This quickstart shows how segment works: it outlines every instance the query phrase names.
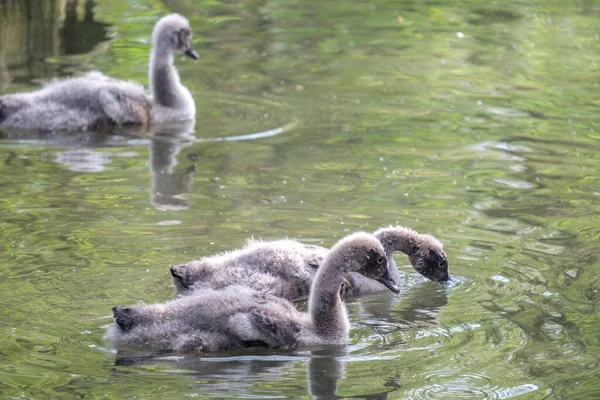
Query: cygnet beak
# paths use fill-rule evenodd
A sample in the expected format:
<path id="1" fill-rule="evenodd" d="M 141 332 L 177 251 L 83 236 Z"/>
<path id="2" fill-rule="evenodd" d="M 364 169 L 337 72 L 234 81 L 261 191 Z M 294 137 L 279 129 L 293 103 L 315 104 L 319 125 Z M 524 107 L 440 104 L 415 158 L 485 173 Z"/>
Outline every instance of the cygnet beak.
<path id="1" fill-rule="evenodd" d="M 195 60 L 197 60 L 199 59 L 199 55 L 198 54 L 194 49 L 190 48 L 186 50 L 184 54 Z"/>
<path id="2" fill-rule="evenodd" d="M 397 295 L 400 291 L 398 286 L 393 280 L 386 269 L 381 277 L 376 280 L 381 283 L 387 287 L 389 289 Z"/>

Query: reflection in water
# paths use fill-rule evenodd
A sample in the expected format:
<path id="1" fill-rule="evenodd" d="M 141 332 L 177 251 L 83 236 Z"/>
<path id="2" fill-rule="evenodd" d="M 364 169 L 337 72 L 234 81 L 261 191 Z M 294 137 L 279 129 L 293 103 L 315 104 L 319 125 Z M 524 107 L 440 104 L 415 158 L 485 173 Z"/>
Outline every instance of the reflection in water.
<path id="1" fill-rule="evenodd" d="M 96 2 L 89 0 L 84 1 L 84 18 L 80 21 L 77 17 L 78 0 L 14 0 L 0 3 L 0 87 L 6 85 L 12 81 L 29 83 L 34 78 L 46 78 L 50 76 L 62 75 L 54 63 L 46 63 L 47 58 L 62 54 L 77 54 L 88 53 L 99 43 L 107 40 L 106 29 L 108 25 L 94 22 L 93 8 Z"/>
<path id="2" fill-rule="evenodd" d="M 164 5 L 165 3 L 166 8 L 173 12 L 178 13 L 184 15 L 189 18 L 191 16 L 200 13 L 198 4 L 195 4 L 193 0 L 163 0 Z"/>
<path id="3" fill-rule="evenodd" d="M 110 163 L 111 154 L 109 153 L 95 151 L 88 149 L 77 149 L 73 150 L 69 150 L 56 153 L 55 162 L 67 166 L 71 171 L 80 172 L 99 172 L 104 170 L 106 165 Z"/>
<path id="4" fill-rule="evenodd" d="M 78 14 L 78 10 L 79 0 L 66 0 L 65 9 L 65 18 L 63 26 L 60 30 L 61 48 L 61 53 L 69 55 L 74 54 L 82 54 L 90 52 L 100 42 L 108 39 L 106 30 L 110 25 L 94 21 L 94 13 L 95 1 L 91 0 L 85 0 L 84 5 L 84 13 L 83 18 L 79 21 Z"/>
<path id="5" fill-rule="evenodd" d="M 70 149 L 56 152 L 52 155 L 55 162 L 77 172 L 103 172 L 113 157 L 134 156 L 138 153 L 124 153 L 91 150 L 95 148 L 137 146 L 148 143 L 150 151 L 149 169 L 152 175 L 150 201 L 157 209 L 173 211 L 187 209 L 190 205 L 187 196 L 191 190 L 191 175 L 195 170 L 195 164 L 181 171 L 175 170 L 178 155 L 181 150 L 195 143 L 258 140 L 275 136 L 284 133 L 297 125 L 293 123 L 260 132 L 231 136 L 199 138 L 194 138 L 195 120 L 151 125 L 149 132 L 145 132 L 142 126 L 128 126 L 115 128 L 110 134 L 103 132 L 83 132 L 79 133 L 61 132 L 35 132 L 19 130 L 0 130 L 0 137 L 5 145 L 14 145 L 18 146 L 35 145 L 66 147 Z M 147 134 L 153 135 L 149 140 L 142 137 Z"/>
<path id="6" fill-rule="evenodd" d="M 180 210 L 189 208 L 189 202 L 186 196 L 191 190 L 191 174 L 196 170 L 194 165 L 182 171 L 173 170 L 177 163 L 177 156 L 181 149 L 192 144 L 192 137 L 194 130 L 195 121 L 188 121 L 170 125 L 166 126 L 152 126 L 151 130 L 154 134 L 150 145 L 150 170 L 152 174 L 151 197 L 151 203 L 159 210 Z"/>
<path id="7" fill-rule="evenodd" d="M 234 352 L 228 357 L 224 352 L 206 357 L 202 354 L 189 352 L 185 353 L 165 351 L 151 351 L 135 350 L 131 348 L 119 348 L 115 362 L 115 366 L 130 367 L 162 367 L 174 374 L 190 376 L 195 382 L 191 385 L 198 390 L 198 395 L 243 395 L 247 393 L 249 388 L 254 386 L 259 382 L 277 382 L 287 373 L 291 366 L 302 359 L 292 356 L 278 356 L 266 353 L 261 355 L 248 355 L 249 351 L 244 355 Z M 256 380 L 243 379 L 248 376 L 256 376 Z"/>
<path id="8" fill-rule="evenodd" d="M 5 54 L 1 49 L 0 51 L 0 89 L 1 89 L 5 86 L 7 86 L 10 82 L 10 76 L 7 69 L 7 65 L 5 59 Z"/>
<path id="9" fill-rule="evenodd" d="M 151 367 L 151 371 L 157 367 L 161 367 L 174 374 L 190 376 L 194 381 L 191 386 L 198 390 L 197 395 L 204 396 L 243 396 L 247 394 L 249 389 L 265 382 L 270 383 L 263 391 L 274 394 L 278 388 L 269 389 L 275 382 L 282 382 L 282 378 L 293 371 L 293 366 L 304 362 L 305 358 L 290 354 L 275 353 L 264 349 L 246 349 L 241 351 L 221 352 L 208 355 L 190 352 L 185 353 L 166 351 L 146 351 L 129 348 L 119 348 L 115 362 L 115 366 L 128 367 Z M 252 376 L 256 378 L 248 381 L 247 376 Z"/>
<path id="10" fill-rule="evenodd" d="M 11 73 L 23 74 L 26 81 L 33 77 L 47 76 L 50 67 L 43 61 L 48 57 L 58 54 L 58 36 L 60 8 L 60 2 L 53 0 L 33 0 L 31 1 L 14 1 L 2 2 L 0 9 L 0 44 L 6 63 L 6 70 L 0 74 L 8 80 L 19 80 L 17 76 L 10 78 Z"/>
<path id="11" fill-rule="evenodd" d="M 69 149 L 53 152 L 53 160 L 57 163 L 65 166 L 70 170 L 78 172 L 97 172 L 104 171 L 113 157 L 137 156 L 137 152 L 129 152 L 125 153 L 93 150 L 100 148 L 129 146 L 134 147 L 148 143 L 150 156 L 149 169 L 152 175 L 151 190 L 151 203 L 157 208 L 163 210 L 180 210 L 189 208 L 189 201 L 185 198 L 191 189 L 191 175 L 195 170 L 195 165 L 181 171 L 174 170 L 177 163 L 177 156 L 182 149 L 194 143 L 194 132 L 195 120 L 152 126 L 149 133 L 153 136 L 149 139 L 137 139 L 130 136 L 140 136 L 140 127 L 127 127 L 128 131 L 119 130 L 124 136 L 110 135 L 100 132 L 70 133 L 51 133 L 16 131 L 10 130 L 0 131 L 0 137 L 5 145 L 23 146 L 33 144 L 57 147 L 65 147 Z"/>
<path id="12" fill-rule="evenodd" d="M 345 363 L 348 359 L 348 351 L 343 347 L 324 347 L 305 352 L 290 353 L 261 349 L 247 349 L 228 352 L 221 352 L 206 356 L 200 353 L 184 353 L 168 351 L 144 351 L 138 348 L 125 347 L 118 350 L 115 362 L 116 367 L 153 367 L 160 367 L 175 374 L 187 375 L 194 379 L 193 387 L 199 389 L 197 395 L 215 397 L 213 396 L 245 397 L 250 387 L 256 388 L 266 382 L 272 385 L 265 385 L 261 392 L 265 395 L 281 395 L 284 383 L 287 377 L 296 373 L 294 367 L 308 362 L 307 373 L 307 391 L 312 398 L 319 400 L 331 400 L 340 399 L 338 393 L 340 381 L 346 378 Z M 383 383 L 380 391 L 352 396 L 344 396 L 343 398 L 378 399 L 387 399 L 389 393 L 398 389 L 397 384 L 391 381 Z M 297 386 L 289 389 L 297 396 Z M 246 378 L 252 376 L 251 380 Z"/>
<path id="13" fill-rule="evenodd" d="M 345 378 L 345 370 L 343 362 L 336 356 L 341 356 L 346 355 L 344 351 L 338 348 L 330 348 L 332 349 L 317 350 L 313 351 L 308 366 L 308 387 L 310 395 L 317 399 L 329 400 L 338 398 L 337 393 L 339 380 Z"/>
<path id="14" fill-rule="evenodd" d="M 191 145 L 192 142 L 184 142 L 170 138 L 158 137 L 154 137 L 151 142 L 150 161 L 150 169 L 152 173 L 151 198 L 151 202 L 157 209 L 164 210 L 178 210 L 187 209 L 190 205 L 186 196 L 191 190 L 191 173 L 195 171 L 195 166 L 192 166 L 182 171 L 175 171 L 174 168 L 177 163 L 177 155 L 182 148 Z"/>
<path id="15" fill-rule="evenodd" d="M 441 284 L 436 282 L 426 281 L 423 284 L 411 291 L 404 297 L 401 309 L 394 313 L 394 318 L 400 318 L 404 321 L 429 325 L 439 325 L 439 317 L 440 309 L 448 304 L 448 293 L 450 289 L 450 284 Z"/>
<path id="16" fill-rule="evenodd" d="M 339 381 L 346 378 L 346 374 L 345 363 L 347 359 L 348 353 L 344 348 L 334 347 L 325 347 L 321 349 L 316 349 L 311 351 L 308 366 L 307 380 L 309 394 L 316 400 L 335 400 L 343 398 L 351 398 L 377 400 L 382 400 L 387 399 L 390 392 L 397 390 L 395 383 L 388 382 L 384 383 L 380 391 L 372 393 L 367 393 L 359 395 L 341 397 L 338 395 Z"/>
<path id="17" fill-rule="evenodd" d="M 152 177 L 150 202 L 159 210 L 180 210 L 189 208 L 189 202 L 186 197 L 191 190 L 191 175 L 195 170 L 195 165 L 181 171 L 175 170 L 177 163 L 177 156 L 182 149 L 192 144 L 195 121 L 189 121 L 163 126 L 153 126 L 151 131 L 153 135 L 149 142 L 150 155 L 149 166 Z M 113 157 L 124 156 L 120 153 L 100 152 L 85 148 L 78 148 L 56 152 L 55 161 L 66 166 L 72 171 L 83 172 L 102 172 Z M 95 145 L 109 145 L 115 137 L 100 135 L 106 140 Z M 80 135 L 66 135 L 80 143 Z M 129 152 L 127 156 L 137 155 Z M 131 143 L 136 144 L 136 140 Z"/>
<path id="18" fill-rule="evenodd" d="M 415 274 L 409 274 L 401 286 L 401 293 L 397 295 L 385 293 L 363 296 L 353 299 L 352 303 L 360 305 L 361 323 L 370 327 L 377 333 L 383 335 L 396 331 L 422 326 L 426 327 L 439 325 L 439 317 L 440 309 L 448 303 L 448 295 L 451 285 L 424 280 Z M 398 305 L 398 298 L 401 300 Z M 418 279 L 420 283 L 416 283 Z"/>

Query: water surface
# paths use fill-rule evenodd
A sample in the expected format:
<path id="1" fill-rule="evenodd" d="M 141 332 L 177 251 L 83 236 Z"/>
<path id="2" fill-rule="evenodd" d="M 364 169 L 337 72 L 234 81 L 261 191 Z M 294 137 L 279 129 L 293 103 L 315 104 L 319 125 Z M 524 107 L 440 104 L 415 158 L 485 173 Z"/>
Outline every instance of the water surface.
<path id="1" fill-rule="evenodd" d="M 200 62 L 177 59 L 178 68 L 198 107 L 196 125 L 131 135 L 2 133 L 0 156 L 2 198 L 0 202 L 0 392 L 3 398 L 233 398 L 508 399 L 590 398 L 600 391 L 599 340 L 600 265 L 596 251 L 600 222 L 600 123 L 597 80 L 600 49 L 600 8 L 595 1 L 502 2 L 318 1 L 141 1 L 131 2 L 0 1 L 0 94 L 33 89 L 42 81 L 93 70 L 145 84 L 151 27 L 160 16 L 176 10 L 190 18 Z M 406 276 L 401 295 L 384 294 L 348 300 L 352 329 L 349 347 L 306 351 L 248 350 L 205 354 L 109 349 L 104 336 L 112 305 L 165 301 L 173 296 L 167 265 L 238 247 L 249 237 L 272 238 L 287 236 L 328 247 L 350 232 L 375 228 L 396 223 L 435 235 L 445 244 L 454 281 L 447 287 L 421 279 L 401 254 L 395 259 Z"/>

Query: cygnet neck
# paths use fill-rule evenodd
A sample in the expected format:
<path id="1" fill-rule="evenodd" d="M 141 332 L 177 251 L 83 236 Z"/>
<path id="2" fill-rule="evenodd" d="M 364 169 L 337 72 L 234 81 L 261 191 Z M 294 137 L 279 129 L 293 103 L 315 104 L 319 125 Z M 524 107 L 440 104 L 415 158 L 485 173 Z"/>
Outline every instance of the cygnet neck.
<path id="1" fill-rule="evenodd" d="M 381 242 L 388 256 L 389 257 L 393 251 L 400 251 L 408 255 L 410 255 L 416 250 L 414 246 L 418 244 L 420 235 L 416 232 L 410 229 L 402 227 L 392 227 L 388 228 L 383 228 L 378 230 L 374 234 Z"/>
<path id="2" fill-rule="evenodd" d="M 340 296 L 340 290 L 344 280 L 344 274 L 335 263 L 328 262 L 326 261 L 323 266 L 319 268 L 317 272 L 311 288 L 309 300 L 309 308 L 316 333 L 325 337 L 334 337 L 340 335 L 340 330 L 347 329 L 347 321 L 346 310 Z"/>
<path id="3" fill-rule="evenodd" d="M 165 107 L 177 109 L 181 109 L 186 107 L 187 99 L 183 92 L 180 82 L 179 75 L 174 65 L 173 50 L 167 43 L 159 38 L 152 48 L 149 65 L 149 76 L 150 88 L 154 102 Z"/>

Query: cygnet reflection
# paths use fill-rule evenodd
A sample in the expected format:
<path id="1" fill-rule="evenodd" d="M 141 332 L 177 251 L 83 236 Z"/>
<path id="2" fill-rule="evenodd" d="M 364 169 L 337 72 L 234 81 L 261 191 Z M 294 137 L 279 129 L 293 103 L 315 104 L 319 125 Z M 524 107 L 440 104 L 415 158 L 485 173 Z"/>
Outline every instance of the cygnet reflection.
<path id="1" fill-rule="evenodd" d="M 439 325 L 439 317 L 440 309 L 448 304 L 448 294 L 450 288 L 443 286 L 433 284 L 429 280 L 410 291 L 404 300 L 401 307 L 393 313 L 393 318 L 400 318 L 405 321 L 409 321 L 415 324 Z"/>
<path id="2" fill-rule="evenodd" d="M 182 149 L 191 145 L 193 136 L 195 121 L 184 121 L 174 124 L 152 126 L 151 130 L 153 134 L 151 142 L 149 167 L 152 175 L 151 192 L 151 202 L 158 210 L 181 210 L 189 208 L 190 204 L 187 198 L 192 186 L 191 175 L 195 170 L 195 164 L 183 170 L 176 170 L 177 156 Z"/>
<path id="3" fill-rule="evenodd" d="M 106 152 L 101 152 L 90 149 L 75 149 L 73 150 L 68 150 L 59 152 L 55 154 L 55 159 L 56 163 L 64 165 L 71 171 L 80 172 L 99 172 L 105 170 L 107 164 L 111 163 L 111 154 Z"/>
<path id="4" fill-rule="evenodd" d="M 340 383 L 347 379 L 346 368 L 345 364 L 350 356 L 347 349 L 330 347 L 323 347 L 325 348 L 312 350 L 308 366 L 307 380 L 309 393 L 315 400 L 336 400 L 344 398 L 378 400 L 383 400 L 388 399 L 389 394 L 399 389 L 399 385 L 395 382 L 397 377 L 384 377 L 381 382 L 379 390 L 371 393 L 366 393 L 348 396 L 343 393 L 340 398 Z"/>
<path id="5" fill-rule="evenodd" d="M 158 367 L 167 373 L 189 376 L 193 382 L 189 386 L 195 389 L 198 396 L 215 397 L 261 396 L 265 397 L 286 395 L 295 396 L 299 395 L 297 386 L 290 387 L 288 392 L 279 383 L 290 380 L 301 381 L 299 365 L 306 364 L 306 393 L 316 400 L 335 400 L 343 398 L 370 399 L 387 399 L 389 394 L 398 389 L 394 376 L 383 377 L 375 392 L 340 397 L 339 391 L 344 391 L 343 382 L 347 379 L 346 364 L 352 357 L 346 348 L 323 346 L 306 352 L 276 351 L 265 349 L 246 349 L 220 352 L 205 358 L 195 352 L 152 351 L 147 349 L 120 347 L 114 365 L 121 368 L 136 367 Z M 127 369 L 118 369 L 126 373 Z M 271 382 L 267 385 L 259 384 Z"/>
<path id="6" fill-rule="evenodd" d="M 128 367 L 148 367 L 152 369 L 158 367 L 166 374 L 188 375 L 191 379 L 190 387 L 195 391 L 197 396 L 204 398 L 245 396 L 259 382 L 267 382 L 274 386 L 285 376 L 294 372 L 294 367 L 302 360 L 292 355 L 279 354 L 275 355 L 271 351 L 264 349 L 254 351 L 247 349 L 240 351 L 226 351 L 205 357 L 195 352 L 153 351 L 148 349 L 119 347 L 114 365 L 122 368 L 118 370 L 128 373 Z M 267 392 L 261 392 L 266 398 Z M 280 390 L 274 387 L 273 391 Z"/>
<path id="7" fill-rule="evenodd" d="M 53 135 L 36 135 L 13 132 L 4 132 L 0 134 L 0 138 L 8 140 L 14 140 L 15 145 L 19 145 L 25 141 L 29 143 L 37 143 L 41 145 L 62 147 L 64 149 L 50 153 L 53 161 L 75 172 L 100 172 L 108 169 L 114 158 L 121 157 L 136 157 L 141 153 L 135 149 L 139 146 L 148 143 L 149 149 L 149 169 L 151 174 L 150 195 L 150 203 L 159 210 L 178 210 L 187 209 L 190 205 L 187 196 L 191 190 L 191 175 L 195 170 L 195 165 L 176 171 L 177 157 L 181 150 L 193 144 L 195 121 L 180 122 L 153 126 L 153 129 L 149 132 L 152 136 L 148 139 L 128 136 L 119 136 L 91 133 L 83 135 L 79 134 L 58 133 Z M 106 148 L 129 147 L 132 151 L 110 151 Z"/>
<path id="8" fill-rule="evenodd" d="M 357 311 L 360 315 L 360 325 L 367 326 L 380 336 L 385 337 L 396 332 L 409 330 L 424 327 L 431 327 L 440 325 L 439 316 L 441 308 L 447 305 L 449 288 L 430 281 L 422 281 L 402 286 L 402 290 L 399 296 L 390 296 L 385 293 L 357 297 L 348 301 L 348 307 Z"/>
<path id="9" fill-rule="evenodd" d="M 314 399 L 325 400 L 338 399 L 337 393 L 339 386 L 339 381 L 345 378 L 345 366 L 342 357 L 347 356 L 347 351 L 339 348 L 324 348 L 320 350 L 311 351 L 311 357 L 308 366 L 307 380 L 309 393 Z"/>

